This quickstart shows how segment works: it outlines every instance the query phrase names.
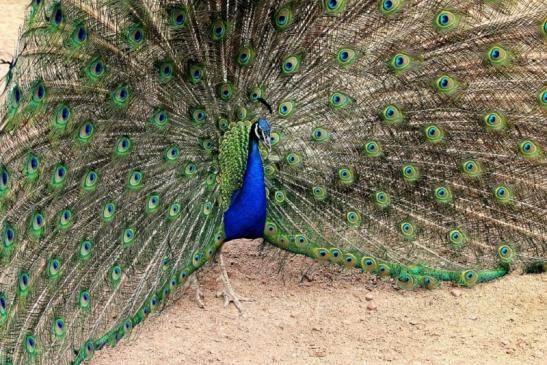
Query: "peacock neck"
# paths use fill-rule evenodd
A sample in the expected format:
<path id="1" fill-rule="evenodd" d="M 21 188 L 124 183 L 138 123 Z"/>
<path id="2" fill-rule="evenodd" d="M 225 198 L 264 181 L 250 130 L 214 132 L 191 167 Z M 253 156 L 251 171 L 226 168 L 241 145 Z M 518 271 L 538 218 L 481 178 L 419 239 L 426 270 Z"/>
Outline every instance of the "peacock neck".
<path id="1" fill-rule="evenodd" d="M 252 132 L 249 141 L 249 151 L 242 187 L 233 194 L 231 203 L 224 215 L 224 227 L 227 240 L 242 238 L 248 238 L 250 239 L 262 237 L 265 228 L 267 201 L 262 158 L 260 154 L 258 141 Z"/>

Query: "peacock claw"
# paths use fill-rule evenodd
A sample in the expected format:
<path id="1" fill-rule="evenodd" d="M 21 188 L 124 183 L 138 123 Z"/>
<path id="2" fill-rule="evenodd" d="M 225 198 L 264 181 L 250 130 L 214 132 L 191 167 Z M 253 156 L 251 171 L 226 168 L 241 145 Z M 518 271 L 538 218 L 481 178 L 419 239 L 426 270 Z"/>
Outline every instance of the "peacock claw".
<path id="1" fill-rule="evenodd" d="M 224 286 L 223 291 L 218 293 L 217 297 L 224 296 L 224 306 L 227 307 L 232 302 L 242 316 L 244 313 L 243 307 L 241 302 L 249 302 L 254 300 L 241 296 L 236 293 L 230 282 L 226 269 L 222 253 L 220 251 L 219 256 L 221 271 L 220 279 L 222 280 Z"/>

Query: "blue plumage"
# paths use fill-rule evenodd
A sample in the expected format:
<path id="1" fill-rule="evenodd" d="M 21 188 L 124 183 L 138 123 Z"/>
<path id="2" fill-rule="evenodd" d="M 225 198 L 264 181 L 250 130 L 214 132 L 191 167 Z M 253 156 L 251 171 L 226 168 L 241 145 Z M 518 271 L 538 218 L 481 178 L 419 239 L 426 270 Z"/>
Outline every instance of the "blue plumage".
<path id="1" fill-rule="evenodd" d="M 224 214 L 224 225 L 226 240 L 231 240 L 241 238 L 250 238 L 248 239 L 263 237 L 266 219 L 266 210 L 267 206 L 263 164 L 258 145 L 258 140 L 251 135 L 248 159 L 242 187 L 234 193 L 229 209 Z"/>

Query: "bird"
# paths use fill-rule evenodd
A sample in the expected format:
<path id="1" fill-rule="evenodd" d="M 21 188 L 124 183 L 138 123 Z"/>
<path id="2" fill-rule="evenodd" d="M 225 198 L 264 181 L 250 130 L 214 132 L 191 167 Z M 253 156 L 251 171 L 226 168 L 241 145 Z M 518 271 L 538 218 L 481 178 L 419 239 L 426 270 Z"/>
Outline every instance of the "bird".
<path id="1" fill-rule="evenodd" d="M 513 270 L 531 274 L 547 269 L 547 175 L 545 151 L 547 144 L 547 2 L 537 0 L 31 0 L 27 10 L 15 58 L 10 64 L 0 105 L 0 364 L 79 364 L 90 361 L 96 351 L 119 342 L 152 313 L 159 312 L 173 294 L 207 263 L 222 255 L 222 247 L 237 238 L 260 239 L 267 245 L 323 263 L 391 278 L 398 289 L 436 288 L 444 282 L 467 287 L 500 278 Z"/>

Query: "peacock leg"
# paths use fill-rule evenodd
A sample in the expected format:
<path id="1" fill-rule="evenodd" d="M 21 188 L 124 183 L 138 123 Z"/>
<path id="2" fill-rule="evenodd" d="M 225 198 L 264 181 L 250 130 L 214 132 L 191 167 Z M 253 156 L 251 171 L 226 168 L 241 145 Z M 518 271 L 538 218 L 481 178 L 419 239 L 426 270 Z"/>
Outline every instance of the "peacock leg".
<path id="1" fill-rule="evenodd" d="M 203 293 L 200 286 L 199 281 L 197 277 L 197 274 L 191 276 L 190 281 L 191 288 L 195 290 L 195 297 L 199 307 L 201 308 L 205 308 L 204 297 Z"/>
<path id="2" fill-rule="evenodd" d="M 224 285 L 224 288 L 221 294 L 224 298 L 224 306 L 226 307 L 232 302 L 241 314 L 243 313 L 242 301 L 252 301 L 252 299 L 243 297 L 237 294 L 231 284 L 227 273 L 226 268 L 224 261 L 222 251 L 222 247 L 219 252 L 219 260 L 221 269 L 221 273 L 220 277 Z"/>

